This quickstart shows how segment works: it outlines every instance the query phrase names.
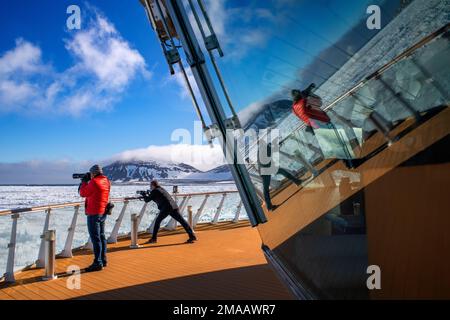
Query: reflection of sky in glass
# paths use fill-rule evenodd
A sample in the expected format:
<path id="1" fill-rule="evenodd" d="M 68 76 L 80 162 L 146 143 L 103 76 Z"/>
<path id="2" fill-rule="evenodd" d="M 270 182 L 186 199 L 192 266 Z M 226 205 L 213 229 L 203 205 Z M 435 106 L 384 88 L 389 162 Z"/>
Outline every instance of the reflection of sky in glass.
<path id="1" fill-rule="evenodd" d="M 239 1 L 217 1 L 223 4 L 221 18 L 212 21 L 216 28 L 220 40 L 225 52 L 225 57 L 220 62 L 234 101 L 238 110 L 250 104 L 276 92 L 284 85 L 298 78 L 299 69 L 313 63 L 321 52 L 335 43 L 347 32 L 360 22 L 367 18 L 366 10 L 369 4 L 381 4 L 385 1 L 362 1 L 358 0 L 344 1 L 320 1 L 263 1 L 253 2 L 250 6 Z M 351 35 L 355 40 L 355 45 L 365 42 L 378 31 L 356 30 Z M 334 55 L 346 60 L 356 49 L 346 42 L 346 47 L 336 46 Z M 327 61 L 320 66 L 322 72 L 326 77 L 337 69 L 335 62 L 326 57 Z M 382 5 L 386 10 L 382 22 L 386 21 L 392 17 L 392 4 Z"/>

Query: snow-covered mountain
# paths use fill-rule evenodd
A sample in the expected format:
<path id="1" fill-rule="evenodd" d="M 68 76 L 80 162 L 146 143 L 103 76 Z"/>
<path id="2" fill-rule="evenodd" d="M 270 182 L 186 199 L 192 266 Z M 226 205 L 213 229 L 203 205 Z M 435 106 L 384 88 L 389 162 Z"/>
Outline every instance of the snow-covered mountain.
<path id="1" fill-rule="evenodd" d="M 249 110 L 244 110 L 239 114 L 242 124 L 244 130 L 254 129 L 257 133 L 261 129 L 263 129 L 275 126 L 279 121 L 287 116 L 291 112 L 292 106 L 292 100 L 282 99 L 281 100 L 273 101 L 266 103 L 262 103 L 253 107 Z"/>
<path id="2" fill-rule="evenodd" d="M 232 180 L 232 175 L 227 165 L 220 166 L 205 172 L 199 170 L 189 165 L 182 163 L 167 163 L 153 160 L 151 161 L 139 161 L 118 161 L 104 167 L 103 169 L 104 173 L 111 181 L 118 182 L 147 182 L 156 179 L 179 179 L 197 181 L 228 181 Z"/>
<path id="3" fill-rule="evenodd" d="M 233 180 L 233 178 L 230 170 L 229 169 L 228 165 L 223 165 L 218 167 L 217 167 L 208 171 L 204 172 L 193 173 L 185 177 L 185 179 L 193 180 L 212 181 L 228 181 Z"/>
<path id="4" fill-rule="evenodd" d="M 104 174 L 111 180 L 115 182 L 141 182 L 150 181 L 154 179 L 177 179 L 184 178 L 189 175 L 195 173 L 200 173 L 203 172 L 189 165 L 182 163 L 177 164 L 171 163 L 167 163 L 151 160 L 153 161 L 134 161 L 122 162 L 118 161 L 104 167 Z"/>

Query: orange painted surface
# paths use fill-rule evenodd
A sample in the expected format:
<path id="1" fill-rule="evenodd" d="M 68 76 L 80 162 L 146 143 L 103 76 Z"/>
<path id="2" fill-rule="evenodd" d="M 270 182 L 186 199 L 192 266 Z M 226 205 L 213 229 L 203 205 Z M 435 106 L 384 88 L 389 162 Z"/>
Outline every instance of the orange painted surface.
<path id="1" fill-rule="evenodd" d="M 51 281 L 41 281 L 44 269 L 33 269 L 21 272 L 16 275 L 17 283 L 9 285 L 0 282 L 0 299 L 174 299 L 291 299 L 293 298 L 268 265 L 260 248 L 261 242 L 257 230 L 252 228 L 245 222 L 235 223 L 225 222 L 217 225 L 199 225 L 196 230 L 199 241 L 194 244 L 183 244 L 187 237 L 182 231 L 162 232 L 157 244 L 145 245 L 138 249 L 129 249 L 130 240 L 122 240 L 115 244 L 109 246 L 108 265 L 103 271 L 88 273 L 81 273 L 80 289 L 69 289 L 66 284 L 70 278 L 66 273 L 68 265 L 78 265 L 82 270 L 92 262 L 92 253 L 85 251 L 76 252 L 74 257 L 69 259 L 56 259 L 58 279 Z M 140 237 L 140 244 L 149 238 L 145 235 Z"/>

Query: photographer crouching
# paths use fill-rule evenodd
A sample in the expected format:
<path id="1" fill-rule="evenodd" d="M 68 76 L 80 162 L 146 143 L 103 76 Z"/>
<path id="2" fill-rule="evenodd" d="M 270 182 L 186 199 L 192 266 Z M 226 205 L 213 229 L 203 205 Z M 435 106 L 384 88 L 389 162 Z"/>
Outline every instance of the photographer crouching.
<path id="1" fill-rule="evenodd" d="M 166 217 L 170 216 L 182 225 L 189 237 L 186 243 L 192 243 L 197 240 L 192 229 L 187 222 L 181 215 L 175 200 L 171 196 L 168 191 L 159 185 L 158 181 L 154 180 L 150 183 L 151 190 L 148 192 L 144 191 L 139 193 L 143 198 L 145 202 L 154 201 L 157 205 L 160 211 L 156 219 L 151 239 L 147 243 L 157 243 L 157 236 L 161 223 Z"/>
<path id="2" fill-rule="evenodd" d="M 93 245 L 94 259 L 92 265 L 85 269 L 86 272 L 99 271 L 106 267 L 107 263 L 106 253 L 107 251 L 107 241 L 105 235 L 105 219 L 112 209 L 113 205 L 109 203 L 109 197 L 111 186 L 110 182 L 107 177 L 103 175 L 102 169 L 99 165 L 95 165 L 90 168 L 89 173 L 82 175 L 74 174 L 74 178 L 81 176 L 82 180 L 79 189 L 79 193 L 81 197 L 86 198 L 85 203 L 85 213 L 87 216 L 87 224 L 89 235 Z"/>

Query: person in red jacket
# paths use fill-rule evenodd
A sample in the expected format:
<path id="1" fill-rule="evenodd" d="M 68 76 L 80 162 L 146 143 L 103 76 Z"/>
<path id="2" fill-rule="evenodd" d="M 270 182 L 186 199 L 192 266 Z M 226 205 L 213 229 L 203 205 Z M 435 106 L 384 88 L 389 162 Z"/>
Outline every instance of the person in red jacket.
<path id="1" fill-rule="evenodd" d="M 310 133 L 314 137 L 316 146 L 320 147 L 320 146 L 315 135 L 314 129 L 318 129 L 321 127 L 320 123 L 325 124 L 326 128 L 334 130 L 336 136 L 339 140 L 343 148 L 344 152 L 348 153 L 346 144 L 337 133 L 336 127 L 335 127 L 330 118 L 325 111 L 321 109 L 322 103 L 321 98 L 318 96 L 313 94 L 313 90 L 317 86 L 313 83 L 308 86 L 308 88 L 302 91 L 298 90 L 292 90 L 291 95 L 293 100 L 292 109 L 293 113 L 306 125 L 305 131 Z M 349 154 L 348 158 L 342 159 L 347 167 L 348 168 L 353 168 L 358 165 L 361 161 L 351 159 Z M 314 150 L 318 148 L 313 145 Z M 320 153 L 323 155 L 322 150 Z"/>
<path id="2" fill-rule="evenodd" d="M 312 128 L 319 129 L 318 121 L 328 124 L 330 123 L 330 119 L 326 113 L 322 110 L 320 108 L 321 101 L 320 97 L 313 95 L 312 92 L 315 87 L 313 82 L 308 88 L 302 91 L 298 90 L 292 90 L 291 94 L 293 99 L 292 111 L 300 120 L 306 124 L 306 130 L 313 134 Z"/>
<path id="3" fill-rule="evenodd" d="M 106 216 L 105 211 L 109 200 L 109 196 L 111 185 L 107 177 L 103 175 L 102 169 L 99 165 L 95 165 L 90 168 L 89 174 L 86 174 L 81 183 L 79 190 L 80 196 L 86 198 L 85 203 L 85 213 L 87 216 L 87 224 L 89 235 L 93 245 L 94 257 L 94 262 L 85 270 L 88 272 L 102 270 L 107 264 L 106 254 L 107 250 L 107 243 L 105 235 L 105 224 Z"/>

